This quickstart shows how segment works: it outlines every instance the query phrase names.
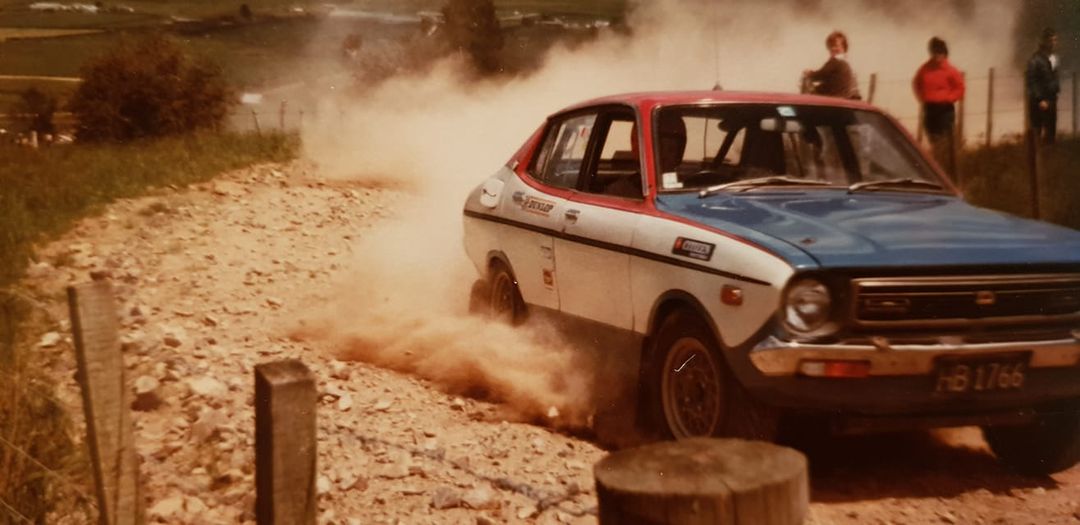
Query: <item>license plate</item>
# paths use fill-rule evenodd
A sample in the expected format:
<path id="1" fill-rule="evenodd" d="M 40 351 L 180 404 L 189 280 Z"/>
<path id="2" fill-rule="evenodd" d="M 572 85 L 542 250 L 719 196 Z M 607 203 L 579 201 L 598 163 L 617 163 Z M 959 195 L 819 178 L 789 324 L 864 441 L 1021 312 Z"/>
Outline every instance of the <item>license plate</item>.
<path id="1" fill-rule="evenodd" d="M 1021 389 L 1025 384 L 1029 358 L 1029 354 L 1007 354 L 988 356 L 973 356 L 943 359 L 939 359 L 936 373 L 935 392 L 941 394 L 954 394 L 1016 390 Z"/>

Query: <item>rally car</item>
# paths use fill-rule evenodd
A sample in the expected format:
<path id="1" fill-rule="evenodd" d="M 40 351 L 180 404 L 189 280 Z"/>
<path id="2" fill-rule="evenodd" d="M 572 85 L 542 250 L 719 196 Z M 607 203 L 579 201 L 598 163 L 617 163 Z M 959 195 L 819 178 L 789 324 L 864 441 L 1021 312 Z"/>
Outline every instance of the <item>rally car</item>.
<path id="1" fill-rule="evenodd" d="M 972 206 L 893 118 L 866 103 L 814 96 L 710 91 L 630 94 L 588 101 L 553 114 L 510 160 L 469 195 L 464 209 L 465 249 L 481 275 L 473 289 L 475 305 L 511 322 L 537 315 L 561 320 L 602 349 L 599 386 L 609 404 L 630 403 L 635 429 L 670 438 L 723 435 L 772 438 L 782 416 L 827 418 L 840 431 L 979 425 L 999 460 L 1028 473 L 1065 470 L 1080 460 L 1080 232 Z"/>

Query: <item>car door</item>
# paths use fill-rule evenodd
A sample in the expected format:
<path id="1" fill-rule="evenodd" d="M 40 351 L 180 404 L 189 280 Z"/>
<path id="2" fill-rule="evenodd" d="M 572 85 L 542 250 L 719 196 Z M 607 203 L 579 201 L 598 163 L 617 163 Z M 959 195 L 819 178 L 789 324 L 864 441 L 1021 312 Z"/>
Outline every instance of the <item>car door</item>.
<path id="1" fill-rule="evenodd" d="M 578 192 L 571 195 L 562 216 L 564 236 L 555 239 L 555 254 L 559 262 L 558 267 L 560 310 L 564 313 L 628 330 L 633 328 L 633 305 L 630 284 L 630 258 L 629 251 L 637 221 L 644 206 L 642 168 L 635 135 L 639 135 L 633 110 L 628 107 L 607 108 L 600 114 Z"/>
<path id="2" fill-rule="evenodd" d="M 596 118 L 595 112 L 573 114 L 553 119 L 537 152 L 527 167 L 509 180 L 502 190 L 503 195 L 500 214 L 510 226 L 501 243 L 503 250 L 511 264 L 523 299 L 530 304 L 554 310 L 559 308 L 560 301 L 556 278 L 556 258 L 553 243 L 554 237 L 562 233 L 567 199 L 578 183 L 588 145 Z"/>

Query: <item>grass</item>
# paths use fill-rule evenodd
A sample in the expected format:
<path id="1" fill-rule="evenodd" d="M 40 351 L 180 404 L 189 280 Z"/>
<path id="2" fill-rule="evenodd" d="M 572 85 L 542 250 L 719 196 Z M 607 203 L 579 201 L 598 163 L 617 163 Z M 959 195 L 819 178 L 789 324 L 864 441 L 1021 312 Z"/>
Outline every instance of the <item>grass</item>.
<path id="1" fill-rule="evenodd" d="M 1021 216 L 1031 217 L 1031 188 L 1026 161 L 1026 145 L 1021 141 L 1012 141 L 965 152 L 960 159 L 964 190 L 967 200 L 975 204 Z M 1067 137 L 1060 140 L 1054 147 L 1044 148 L 1039 180 L 1040 219 L 1080 230 L 1080 179 L 1076 175 L 1076 166 L 1080 165 L 1080 137 Z"/>
<path id="2" fill-rule="evenodd" d="M 8 145 L 0 146 L 0 164 L 9 167 L 0 173 L 0 287 L 9 284 L 18 278 L 32 254 L 32 245 L 70 227 L 76 220 L 116 199 L 138 195 L 150 187 L 169 185 L 184 185 L 209 179 L 220 172 L 263 161 L 282 161 L 294 157 L 299 143 L 293 136 L 241 134 L 202 134 L 194 136 L 124 144 L 82 145 L 64 146 L 34 150 Z"/>
<path id="3" fill-rule="evenodd" d="M 33 245 L 68 230 L 78 219 L 96 213 L 114 199 L 136 196 L 158 186 L 181 186 L 207 180 L 224 171 L 264 161 L 284 161 L 295 157 L 299 146 L 297 137 L 289 135 L 206 134 L 125 144 L 73 145 L 35 150 L 0 143 L 0 218 L 0 439 L 0 499 L 37 523 L 51 522 L 60 515 L 72 522 L 91 522 L 94 514 L 87 495 L 93 493 L 84 448 L 65 406 L 55 401 L 45 353 L 34 347 L 43 331 L 60 331 L 59 324 L 31 299 L 12 286 L 33 254 Z M 9 512 L 0 508 L 0 523 L 9 523 Z M 35 461 L 58 473 L 59 477 L 46 473 Z"/>

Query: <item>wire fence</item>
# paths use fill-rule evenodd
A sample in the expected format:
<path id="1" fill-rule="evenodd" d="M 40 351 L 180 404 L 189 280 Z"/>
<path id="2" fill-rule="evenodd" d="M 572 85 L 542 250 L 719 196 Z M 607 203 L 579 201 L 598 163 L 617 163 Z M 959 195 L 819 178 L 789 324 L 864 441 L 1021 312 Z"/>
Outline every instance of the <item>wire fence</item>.
<path id="1" fill-rule="evenodd" d="M 90 521 L 97 513 L 88 460 L 77 436 L 83 435 L 82 408 L 77 386 L 49 382 L 41 368 L 45 366 L 65 371 L 76 369 L 75 357 L 69 344 L 59 338 L 35 345 L 25 340 L 26 333 L 40 326 L 55 327 L 61 325 L 45 307 L 32 298 L 9 290 L 0 290 L 0 350 L 0 475 L 0 523 L 46 523 L 49 516 L 78 520 L 80 515 Z"/>
<path id="2" fill-rule="evenodd" d="M 1023 74 L 1018 72 L 1007 72 L 999 68 L 991 68 L 982 72 L 964 71 L 966 89 L 965 98 L 957 107 L 957 132 L 962 143 L 972 146 L 988 145 L 1005 140 L 1013 140 L 1023 134 L 1026 128 L 1025 83 Z M 919 136 L 920 110 L 914 96 L 911 78 L 891 78 L 872 75 L 868 82 L 872 89 L 872 103 L 890 112 L 915 135 Z M 1061 72 L 1061 87 L 1057 107 L 1057 132 L 1076 134 L 1080 114 L 1078 101 L 1078 72 Z"/>

